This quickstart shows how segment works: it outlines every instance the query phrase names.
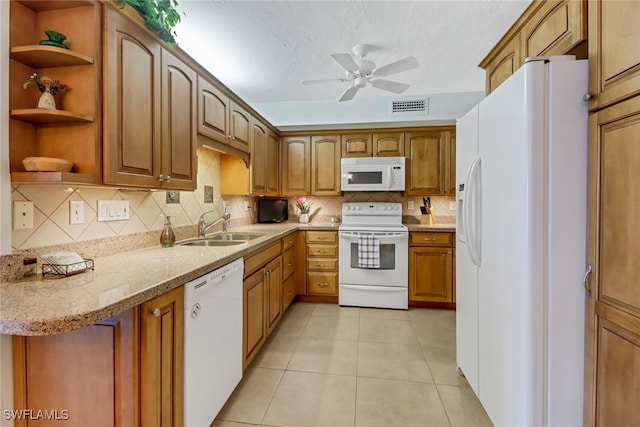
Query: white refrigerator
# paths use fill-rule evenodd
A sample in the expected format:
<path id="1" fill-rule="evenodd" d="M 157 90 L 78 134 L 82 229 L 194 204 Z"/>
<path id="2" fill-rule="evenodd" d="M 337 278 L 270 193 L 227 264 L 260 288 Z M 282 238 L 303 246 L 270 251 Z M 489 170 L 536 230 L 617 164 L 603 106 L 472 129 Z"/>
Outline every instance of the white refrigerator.
<path id="1" fill-rule="evenodd" d="M 587 62 L 568 56 L 532 59 L 457 122 L 457 250 L 456 254 L 457 338 L 457 362 L 493 423 L 498 426 L 582 426 L 585 291 L 582 283 L 586 252 L 587 106 L 583 98 L 587 90 Z"/>

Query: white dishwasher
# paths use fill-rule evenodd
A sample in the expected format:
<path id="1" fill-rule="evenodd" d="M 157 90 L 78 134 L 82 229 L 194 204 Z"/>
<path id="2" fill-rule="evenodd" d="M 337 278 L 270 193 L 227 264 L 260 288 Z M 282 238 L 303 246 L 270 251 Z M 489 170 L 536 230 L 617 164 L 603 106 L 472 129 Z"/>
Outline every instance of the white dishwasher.
<path id="1" fill-rule="evenodd" d="M 184 358 L 184 427 L 208 426 L 214 419 L 242 377 L 242 281 L 244 262 L 241 258 L 185 285 Z"/>

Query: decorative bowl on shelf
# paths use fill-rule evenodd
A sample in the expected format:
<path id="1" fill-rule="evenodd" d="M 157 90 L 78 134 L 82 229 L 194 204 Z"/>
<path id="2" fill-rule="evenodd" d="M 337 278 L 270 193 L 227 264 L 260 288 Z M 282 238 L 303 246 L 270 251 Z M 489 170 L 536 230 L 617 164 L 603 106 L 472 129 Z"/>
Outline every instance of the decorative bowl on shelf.
<path id="1" fill-rule="evenodd" d="M 61 172 L 69 172 L 73 167 L 73 163 L 67 160 L 63 159 L 47 157 L 28 157 L 23 160 L 23 165 L 27 171 L 38 171 Z"/>

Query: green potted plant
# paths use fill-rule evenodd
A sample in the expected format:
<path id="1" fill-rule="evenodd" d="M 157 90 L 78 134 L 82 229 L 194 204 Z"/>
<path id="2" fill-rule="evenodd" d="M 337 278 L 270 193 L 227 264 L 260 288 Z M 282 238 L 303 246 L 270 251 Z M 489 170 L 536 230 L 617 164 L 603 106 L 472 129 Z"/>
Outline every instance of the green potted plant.
<path id="1" fill-rule="evenodd" d="M 177 44 L 175 38 L 176 34 L 173 29 L 180 21 L 181 17 L 176 8 L 178 4 L 176 0 L 111 0 L 120 3 L 120 7 L 123 8 L 128 5 L 134 9 L 145 19 L 147 27 L 158 34 L 161 40 L 165 41 L 170 46 L 175 47 Z"/>

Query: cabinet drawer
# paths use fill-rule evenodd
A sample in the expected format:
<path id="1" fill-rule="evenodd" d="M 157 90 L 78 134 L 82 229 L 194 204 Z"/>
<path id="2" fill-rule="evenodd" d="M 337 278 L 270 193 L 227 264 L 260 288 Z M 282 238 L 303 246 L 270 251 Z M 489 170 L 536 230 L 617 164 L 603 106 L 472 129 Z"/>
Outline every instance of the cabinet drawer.
<path id="1" fill-rule="evenodd" d="M 253 272 L 281 253 L 281 242 L 276 242 L 263 249 L 257 251 L 251 254 L 247 257 L 245 257 L 244 264 L 244 275 L 245 277 Z"/>
<path id="2" fill-rule="evenodd" d="M 409 244 L 416 246 L 452 246 L 452 233 L 444 232 L 411 232 Z"/>
<path id="3" fill-rule="evenodd" d="M 295 245 L 295 240 L 296 236 L 295 233 L 291 233 L 281 239 L 282 243 L 282 250 L 283 252 L 292 247 Z"/>
<path id="4" fill-rule="evenodd" d="M 307 274 L 307 294 L 337 295 L 337 273 L 327 273 L 311 272 Z"/>
<path id="5" fill-rule="evenodd" d="M 295 253 L 294 249 L 290 249 L 285 252 L 282 257 L 283 261 L 283 279 L 287 279 L 295 270 Z"/>
<path id="6" fill-rule="evenodd" d="M 307 231 L 307 243 L 337 243 L 337 233 L 332 231 Z"/>
<path id="7" fill-rule="evenodd" d="M 338 249 L 336 245 L 327 245 L 311 244 L 307 244 L 307 257 L 337 257 Z"/>
<path id="8" fill-rule="evenodd" d="M 287 279 L 283 285 L 282 292 L 282 311 L 284 312 L 288 307 L 294 299 L 296 295 L 295 290 L 295 276 L 291 276 L 289 279 Z"/>
<path id="9" fill-rule="evenodd" d="M 307 259 L 307 270 L 316 270 L 333 271 L 337 271 L 337 267 L 338 263 L 337 259 Z"/>

